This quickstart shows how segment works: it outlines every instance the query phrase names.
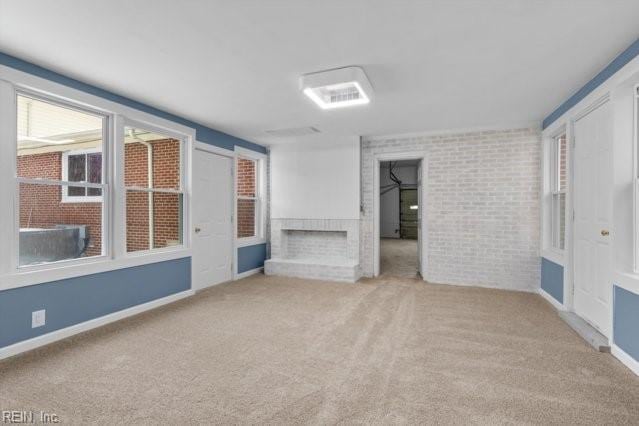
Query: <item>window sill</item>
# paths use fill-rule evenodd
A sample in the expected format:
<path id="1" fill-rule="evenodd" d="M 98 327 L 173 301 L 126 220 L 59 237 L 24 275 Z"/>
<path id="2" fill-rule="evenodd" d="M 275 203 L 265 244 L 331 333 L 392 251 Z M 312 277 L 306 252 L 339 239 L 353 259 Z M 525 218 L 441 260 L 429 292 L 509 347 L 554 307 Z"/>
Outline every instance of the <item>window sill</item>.
<path id="1" fill-rule="evenodd" d="M 254 245 L 262 244 L 266 243 L 266 239 L 265 238 L 257 237 L 246 237 L 244 238 L 237 238 L 236 241 L 236 247 L 240 248 L 241 247 L 253 246 Z"/>
<path id="2" fill-rule="evenodd" d="M 565 266 L 564 261 L 564 252 L 562 251 L 550 249 L 546 249 L 541 251 L 541 257 L 542 257 L 555 263 L 561 266 Z"/>
<path id="3" fill-rule="evenodd" d="M 117 259 L 101 256 L 67 264 L 61 263 L 51 264 L 49 268 L 45 264 L 32 269 L 26 268 L 0 277 L 0 291 L 50 282 L 110 271 L 178 259 L 191 256 L 191 250 L 187 248 L 178 249 L 135 256 L 125 256 Z"/>

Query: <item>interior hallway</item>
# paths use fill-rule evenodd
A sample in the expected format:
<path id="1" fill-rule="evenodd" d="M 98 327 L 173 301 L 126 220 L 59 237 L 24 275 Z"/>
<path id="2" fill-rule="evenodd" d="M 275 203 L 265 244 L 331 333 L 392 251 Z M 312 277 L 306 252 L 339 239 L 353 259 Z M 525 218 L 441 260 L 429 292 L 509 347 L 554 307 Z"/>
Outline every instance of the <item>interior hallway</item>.
<path id="1" fill-rule="evenodd" d="M 639 382 L 632 372 L 610 355 L 596 352 L 571 330 L 539 295 L 521 292 L 428 284 L 417 280 L 385 277 L 346 284 L 258 275 L 210 289 L 190 298 L 0 363 L 0 408 L 57 412 L 62 422 L 137 423 L 316 423 L 480 423 L 631 424 L 639 420 Z"/>
<path id="2" fill-rule="evenodd" d="M 418 268 L 417 240 L 392 238 L 380 238 L 380 273 L 388 276 L 409 277 L 413 278 L 417 276 Z"/>

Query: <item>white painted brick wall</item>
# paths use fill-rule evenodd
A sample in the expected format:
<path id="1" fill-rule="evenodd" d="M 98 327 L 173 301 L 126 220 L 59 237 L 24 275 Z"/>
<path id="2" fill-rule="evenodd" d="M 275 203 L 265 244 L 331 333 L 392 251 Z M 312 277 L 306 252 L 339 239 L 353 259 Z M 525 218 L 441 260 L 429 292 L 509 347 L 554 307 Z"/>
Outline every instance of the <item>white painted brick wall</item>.
<path id="1" fill-rule="evenodd" d="M 362 145 L 362 192 L 364 211 L 361 224 L 360 245 L 360 265 L 364 275 L 371 276 L 373 271 L 373 231 L 372 220 L 373 190 L 372 186 L 374 154 L 413 151 L 428 151 L 429 157 L 426 199 L 428 242 L 428 264 L 427 279 L 432 282 L 493 287 L 534 291 L 539 285 L 540 264 L 539 248 L 540 132 L 536 129 L 513 129 L 507 130 L 456 133 L 367 141 Z"/>
<path id="2" fill-rule="evenodd" d="M 347 235 L 346 231 L 315 231 L 285 230 L 287 243 L 286 252 L 288 258 L 333 258 L 342 259 L 347 258 L 348 254 L 347 249 Z"/>
<path id="3" fill-rule="evenodd" d="M 346 219 L 271 219 L 271 259 L 265 263 L 265 274 L 270 275 L 280 275 L 318 279 L 353 282 L 359 278 L 359 221 Z"/>

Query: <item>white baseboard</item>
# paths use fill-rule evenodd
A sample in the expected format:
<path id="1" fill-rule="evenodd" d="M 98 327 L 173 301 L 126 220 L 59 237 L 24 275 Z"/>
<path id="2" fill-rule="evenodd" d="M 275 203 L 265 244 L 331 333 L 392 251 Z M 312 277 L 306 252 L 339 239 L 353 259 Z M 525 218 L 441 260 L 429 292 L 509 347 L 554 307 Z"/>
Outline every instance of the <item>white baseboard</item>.
<path id="1" fill-rule="evenodd" d="M 492 285 L 475 284 L 471 284 L 448 282 L 440 282 L 432 280 L 429 276 L 422 277 L 423 281 L 429 284 L 435 285 L 439 285 L 459 287 L 473 288 L 488 289 L 500 290 L 517 292 L 530 293 L 536 293 L 539 291 L 534 288 L 511 288 Z M 361 276 L 373 277 L 369 275 L 363 275 Z"/>
<path id="2" fill-rule="evenodd" d="M 263 271 L 263 267 L 259 267 L 251 270 L 236 274 L 235 276 L 235 280 L 245 278 L 252 275 L 257 274 Z"/>
<path id="3" fill-rule="evenodd" d="M 620 348 L 614 344 L 611 347 L 611 351 L 612 355 L 618 359 L 626 366 L 638 376 L 639 376 L 639 360 L 635 359 Z"/>
<path id="4" fill-rule="evenodd" d="M 192 289 L 181 292 L 122 310 L 97 318 L 74 325 L 23 341 L 8 346 L 0 349 L 0 360 L 64 339 L 71 336 L 93 329 L 97 328 L 122 319 L 168 304 L 195 294 Z"/>
<path id="5" fill-rule="evenodd" d="M 538 289 L 538 294 L 540 295 L 547 301 L 556 309 L 559 311 L 566 311 L 566 308 L 560 303 L 552 296 L 544 290 L 541 288 Z"/>

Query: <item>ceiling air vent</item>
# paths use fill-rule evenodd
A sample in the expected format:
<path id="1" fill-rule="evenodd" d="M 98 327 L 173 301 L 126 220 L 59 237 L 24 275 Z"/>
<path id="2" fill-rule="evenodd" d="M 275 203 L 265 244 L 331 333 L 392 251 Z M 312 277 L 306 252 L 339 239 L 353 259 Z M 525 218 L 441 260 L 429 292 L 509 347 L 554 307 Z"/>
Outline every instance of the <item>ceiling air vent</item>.
<path id="1" fill-rule="evenodd" d="M 345 67 L 336 69 L 305 74 L 300 77 L 300 88 L 306 96 L 307 96 L 323 109 L 331 109 L 357 105 L 368 104 L 372 97 L 372 87 L 367 77 L 362 68 L 358 67 Z"/>
<path id="2" fill-rule="evenodd" d="M 293 137 L 309 135 L 321 132 L 317 128 L 308 126 L 310 127 L 289 128 L 269 130 L 264 131 L 271 136 L 278 137 Z"/>

